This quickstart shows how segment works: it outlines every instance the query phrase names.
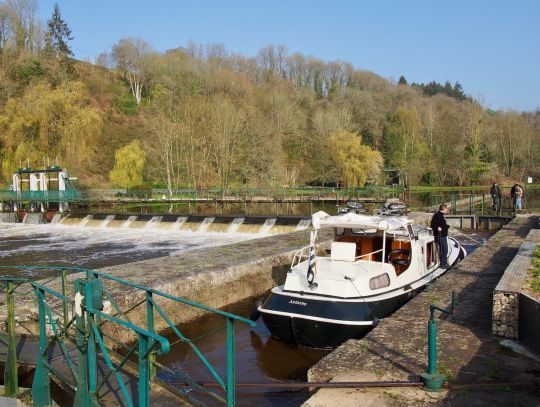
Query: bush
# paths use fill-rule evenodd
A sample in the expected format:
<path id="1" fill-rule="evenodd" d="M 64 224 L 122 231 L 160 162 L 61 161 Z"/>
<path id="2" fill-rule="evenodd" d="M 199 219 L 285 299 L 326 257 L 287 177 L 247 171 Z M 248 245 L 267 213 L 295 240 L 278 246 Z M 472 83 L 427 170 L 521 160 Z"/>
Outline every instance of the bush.
<path id="1" fill-rule="evenodd" d="M 142 185 L 137 185 L 132 187 L 128 189 L 126 195 L 129 197 L 134 197 L 142 199 L 143 198 L 150 198 L 152 195 L 152 186 L 148 184 L 140 184 Z"/>
<path id="2" fill-rule="evenodd" d="M 118 112 L 130 116 L 132 116 L 137 114 L 138 107 L 135 98 L 130 94 L 122 97 L 115 96 L 112 101 L 115 108 Z"/>
<path id="3" fill-rule="evenodd" d="M 25 83 L 25 84 L 29 83 L 31 79 L 35 77 L 38 78 L 44 76 L 45 72 L 39 61 L 33 60 L 29 60 L 31 61 L 26 61 L 22 64 L 14 67 L 12 74 L 14 80 Z"/>

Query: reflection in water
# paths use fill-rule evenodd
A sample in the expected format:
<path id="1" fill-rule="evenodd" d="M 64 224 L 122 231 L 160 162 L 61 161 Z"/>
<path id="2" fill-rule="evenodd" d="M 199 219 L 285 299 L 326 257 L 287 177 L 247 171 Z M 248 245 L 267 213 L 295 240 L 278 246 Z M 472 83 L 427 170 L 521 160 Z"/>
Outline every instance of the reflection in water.
<path id="1" fill-rule="evenodd" d="M 90 208 L 92 212 L 111 213 L 115 212 L 148 213 L 192 214 L 213 215 L 253 215 L 308 216 L 318 211 L 322 210 L 330 214 L 336 213 L 336 203 L 343 203 L 340 197 L 339 199 L 326 202 L 248 202 L 236 203 L 232 202 L 192 203 L 155 203 L 135 204 L 103 205 Z M 483 207 L 487 213 L 491 200 L 488 188 L 482 189 L 462 191 L 418 192 L 409 192 L 407 202 L 411 210 L 427 210 L 436 206 L 443 202 L 453 202 L 457 200 L 464 200 L 465 204 L 461 209 L 467 212 L 469 208 L 466 202 L 472 194 L 480 200 L 476 203 L 478 211 Z M 529 188 L 526 193 L 525 208 L 540 208 L 540 188 Z M 382 203 L 365 205 L 369 214 L 381 207 L 384 200 L 388 198 L 398 198 L 403 199 L 403 193 L 397 192 L 378 197 L 372 196 L 368 197 L 380 199 Z M 510 205 L 510 188 L 503 188 L 502 191 L 506 207 Z M 84 207 L 80 212 L 87 212 L 88 208 Z"/>
<path id="2" fill-rule="evenodd" d="M 259 319 L 256 327 L 252 328 L 242 323 L 235 323 L 236 369 L 237 383 L 276 383 L 282 381 L 307 381 L 307 370 L 329 352 L 327 351 L 293 346 L 273 339 L 261 320 Z M 224 317 L 206 316 L 193 323 L 180 326 L 181 332 L 189 338 L 201 338 L 194 342 L 222 377 L 226 377 L 227 362 L 225 322 Z M 159 373 L 161 378 L 172 383 L 180 381 L 182 377 L 188 377 L 193 381 L 200 383 L 212 383 L 216 381 L 204 365 L 187 345 L 180 343 L 172 347 L 170 353 L 159 358 L 159 361 L 174 370 L 175 374 Z M 284 390 L 279 388 L 239 387 L 237 391 L 238 405 L 277 406 L 298 406 L 309 397 L 307 389 Z M 256 299 L 252 298 L 228 307 L 228 311 L 247 318 Z M 198 392 L 189 392 L 212 405 L 214 401 Z M 204 335 L 221 329 L 212 335 Z M 170 335 L 169 340 L 174 342 L 174 337 Z"/>

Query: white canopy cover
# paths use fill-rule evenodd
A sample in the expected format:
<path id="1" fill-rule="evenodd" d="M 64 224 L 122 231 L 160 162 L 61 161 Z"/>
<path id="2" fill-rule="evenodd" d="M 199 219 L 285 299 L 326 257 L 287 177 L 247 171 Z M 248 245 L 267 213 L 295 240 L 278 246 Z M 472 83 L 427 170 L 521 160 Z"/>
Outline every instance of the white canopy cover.
<path id="1" fill-rule="evenodd" d="M 348 213 L 343 215 L 331 216 L 323 211 L 320 211 L 312 215 L 312 224 L 315 229 L 319 229 L 323 227 L 339 227 L 346 228 L 369 229 L 374 229 L 390 231 L 398 229 L 414 222 L 406 217 L 372 215 L 364 215 L 352 213 Z"/>

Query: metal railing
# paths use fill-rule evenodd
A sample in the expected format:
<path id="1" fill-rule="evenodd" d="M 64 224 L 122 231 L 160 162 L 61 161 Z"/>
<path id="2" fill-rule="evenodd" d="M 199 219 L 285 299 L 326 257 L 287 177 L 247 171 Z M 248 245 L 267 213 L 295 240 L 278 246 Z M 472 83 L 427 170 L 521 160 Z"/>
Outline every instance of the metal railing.
<path id="1" fill-rule="evenodd" d="M 39 352 L 32 390 L 35 405 L 46 405 L 51 399 L 49 373 L 75 392 L 75 405 L 90 405 L 99 401 L 101 390 L 111 375 L 115 376 L 126 405 L 149 406 L 149 384 L 160 369 L 172 374 L 178 373 L 157 362 L 156 356 L 166 353 L 175 344 L 181 342 L 187 344 L 210 372 L 225 395 L 209 390 L 186 378 L 181 378 L 193 387 L 231 406 L 236 404 L 236 382 L 234 337 L 235 323 L 239 322 L 254 326 L 256 322 L 219 310 L 215 309 L 95 270 L 72 267 L 26 266 L 0 266 L 0 270 L 25 270 L 54 272 L 58 274 L 44 281 L 33 281 L 18 277 L 1 277 L 0 288 L 5 287 L 7 295 L 7 334 L 0 339 L 8 348 L 8 358 L 6 365 L 6 390 L 13 394 L 17 392 L 17 374 L 14 295 L 16 289 L 23 285 L 30 285 L 38 303 L 39 317 Z M 225 317 L 227 360 L 226 377 L 222 377 L 196 344 L 196 339 L 188 338 L 166 313 L 157 300 L 164 300 Z M 108 282 L 131 288 L 134 297 L 142 292 L 142 299 L 127 309 L 122 310 L 106 286 Z M 134 399 L 129 393 L 121 372 L 136 356 L 138 360 L 138 398 Z M 56 369 L 49 360 L 50 349 L 56 343 L 59 347 L 71 374 L 67 377 Z M 127 330 L 137 339 L 134 344 L 126 343 L 111 334 L 112 330 L 105 328 L 107 324 L 114 324 L 121 329 Z M 162 318 L 162 324 L 172 331 L 177 341 L 171 344 L 168 340 L 156 333 L 156 318 Z M 144 325 L 134 323 L 130 315 L 136 311 L 143 314 Z M 98 380 L 97 370 L 98 360 L 107 367 L 107 373 Z M 81 273 L 73 277 L 82 276 L 73 282 L 73 290 L 68 282 L 68 273 Z M 104 299 L 110 302 L 113 311 L 104 313 Z M 74 345 L 77 352 L 76 362 L 70 354 L 69 347 Z"/>
<path id="2" fill-rule="evenodd" d="M 83 192 L 76 190 L 67 190 L 63 191 L 53 190 L 49 190 L 45 191 L 0 191 L 0 201 L 17 202 L 75 202 L 83 200 L 85 196 Z"/>

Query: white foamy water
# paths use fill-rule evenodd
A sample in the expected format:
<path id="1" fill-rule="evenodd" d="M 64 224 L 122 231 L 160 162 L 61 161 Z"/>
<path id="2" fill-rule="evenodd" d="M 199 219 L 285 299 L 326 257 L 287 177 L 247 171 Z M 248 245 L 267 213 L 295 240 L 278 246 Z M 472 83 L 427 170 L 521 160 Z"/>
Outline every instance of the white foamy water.
<path id="1" fill-rule="evenodd" d="M 141 229 L 125 228 L 86 227 L 57 224 L 14 224 L 2 223 L 0 227 L 0 264 L 6 265 L 25 264 L 66 264 L 97 268 L 151 258 L 183 253 L 187 251 L 201 248 L 218 246 L 260 237 L 252 234 L 204 233 L 176 230 L 164 230 L 157 228 L 145 228 L 142 234 Z"/>
<path id="2" fill-rule="evenodd" d="M 270 219 L 266 219 L 264 224 L 262 226 L 259 233 L 263 234 L 267 234 L 271 232 L 270 231 L 273 225 L 275 224 L 277 219 L 273 218 L 268 218 Z"/>

